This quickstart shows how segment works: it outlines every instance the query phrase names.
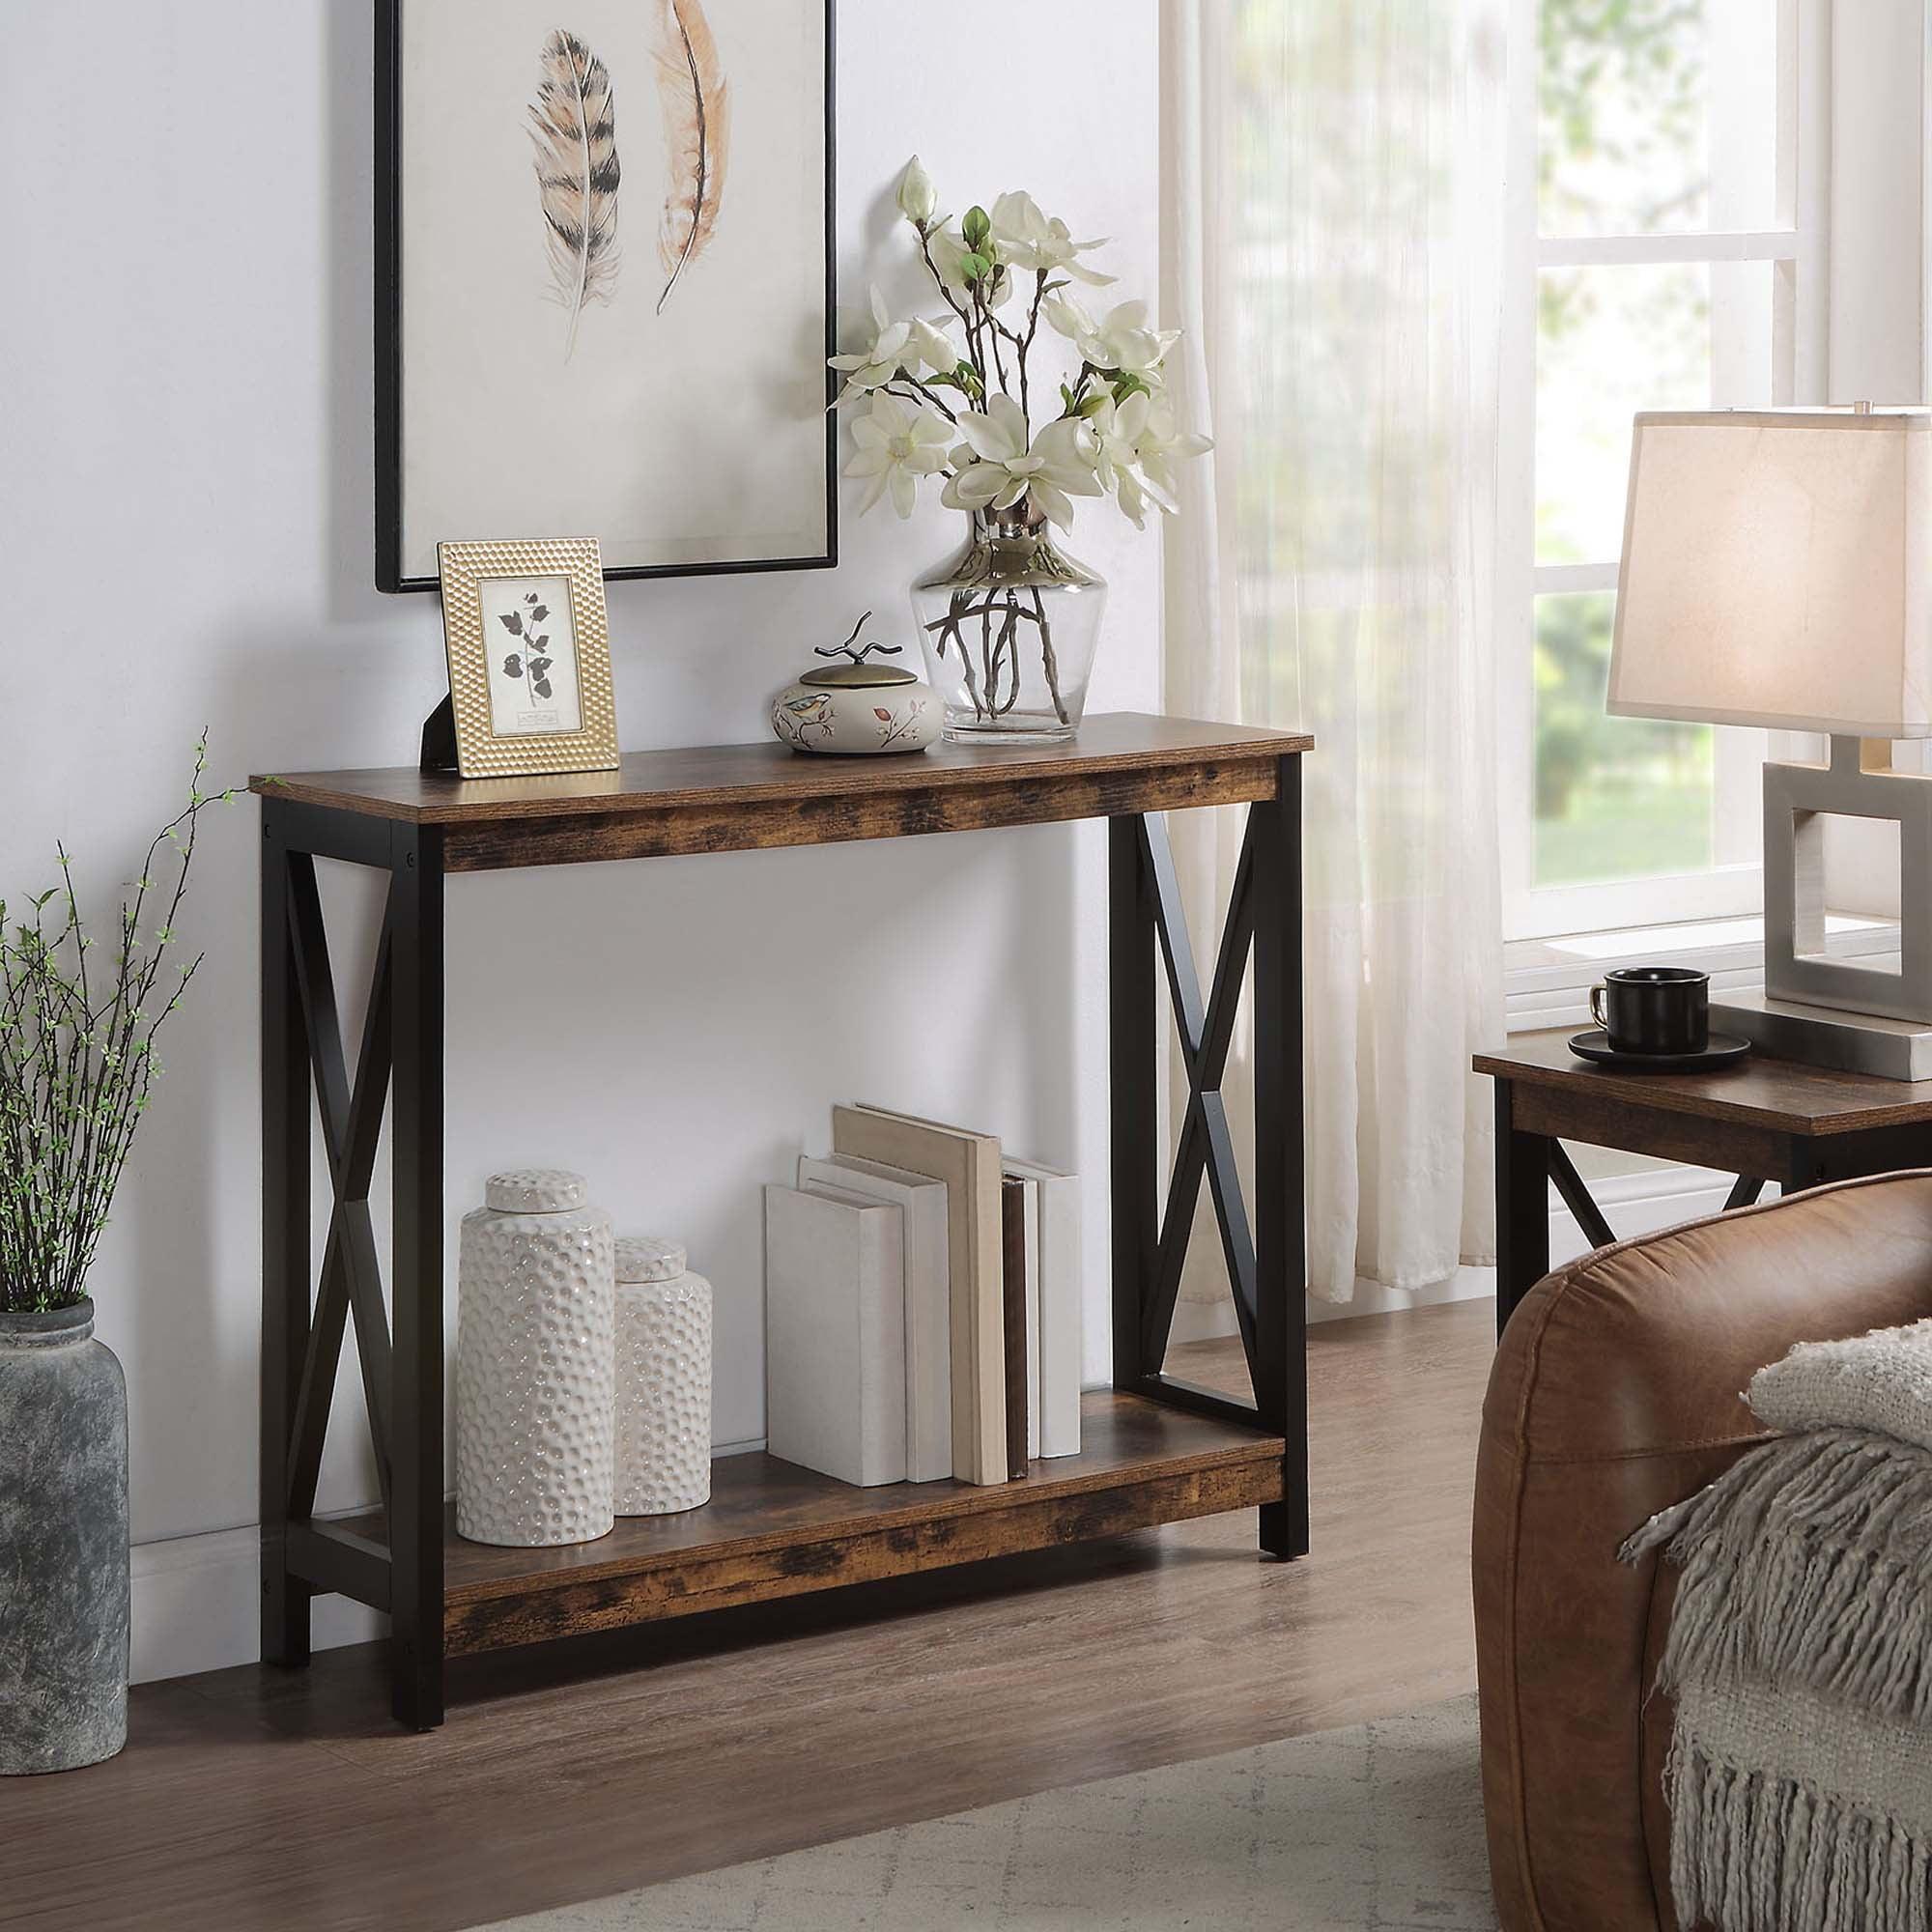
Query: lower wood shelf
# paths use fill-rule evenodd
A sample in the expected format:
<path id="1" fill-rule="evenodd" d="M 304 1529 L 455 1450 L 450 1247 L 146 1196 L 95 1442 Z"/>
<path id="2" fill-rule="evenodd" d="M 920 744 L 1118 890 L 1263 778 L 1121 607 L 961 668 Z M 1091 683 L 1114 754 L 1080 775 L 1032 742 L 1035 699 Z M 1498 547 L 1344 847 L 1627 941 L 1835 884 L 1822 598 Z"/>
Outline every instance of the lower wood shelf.
<path id="1" fill-rule="evenodd" d="M 453 1505 L 445 1528 L 444 1642 L 451 1656 L 537 1642 L 1100 1537 L 1167 1521 L 1256 1506 L 1283 1499 L 1285 1440 L 1237 1424 L 1192 1415 L 1130 1394 L 1096 1390 L 1083 1398 L 1083 1451 L 1079 1456 L 1033 1463 L 1027 1477 L 991 1488 L 946 1482 L 858 1490 L 761 1453 L 731 1457 L 715 1463 L 713 1499 L 701 1509 L 664 1519 L 620 1519 L 612 1534 L 593 1543 L 555 1549 L 507 1549 L 469 1542 L 455 1534 Z M 387 1538 L 380 1512 L 327 1526 L 379 1544 Z"/>

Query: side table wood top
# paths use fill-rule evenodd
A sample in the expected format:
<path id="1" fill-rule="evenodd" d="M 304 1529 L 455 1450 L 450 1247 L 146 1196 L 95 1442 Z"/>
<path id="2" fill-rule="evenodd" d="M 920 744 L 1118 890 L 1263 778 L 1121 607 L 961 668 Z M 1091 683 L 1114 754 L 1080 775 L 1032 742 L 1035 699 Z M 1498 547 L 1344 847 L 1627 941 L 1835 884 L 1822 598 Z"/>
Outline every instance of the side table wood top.
<path id="1" fill-rule="evenodd" d="M 1502 1079 L 1610 1102 L 1634 1103 L 1702 1119 L 1770 1128 L 1782 1133 L 1822 1136 L 1932 1122 L 1932 1081 L 1912 1083 L 1816 1067 L 1752 1055 L 1732 1066 L 1697 1073 L 1657 1073 L 1606 1068 L 1577 1058 L 1568 1047 L 1574 1027 L 1514 1037 L 1503 1051 L 1474 1055 L 1473 1070 Z"/>

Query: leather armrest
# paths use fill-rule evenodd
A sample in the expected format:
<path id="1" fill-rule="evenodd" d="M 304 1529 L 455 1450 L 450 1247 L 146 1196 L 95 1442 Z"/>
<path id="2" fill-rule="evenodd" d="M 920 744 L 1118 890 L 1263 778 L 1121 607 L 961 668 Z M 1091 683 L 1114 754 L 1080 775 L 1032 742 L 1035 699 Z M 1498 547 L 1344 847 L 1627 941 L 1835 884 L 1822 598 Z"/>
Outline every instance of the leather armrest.
<path id="1" fill-rule="evenodd" d="M 1618 1932 L 1658 1924 L 1662 1873 L 1654 1889 L 1644 1834 L 1642 1711 L 1655 1565 L 1628 1570 L 1615 1561 L 1620 1543 L 1651 1514 L 1704 1486 L 1762 1434 L 1741 1399 L 1750 1373 L 1804 1339 L 1835 1339 L 1932 1313 L 1932 1172 L 1856 1180 L 1611 1246 L 1546 1277 L 1517 1310 L 1500 1344 L 1484 1409 L 1476 1494 L 1473 1557 L 1486 1807 L 1493 1882 L 1503 1927 Z"/>

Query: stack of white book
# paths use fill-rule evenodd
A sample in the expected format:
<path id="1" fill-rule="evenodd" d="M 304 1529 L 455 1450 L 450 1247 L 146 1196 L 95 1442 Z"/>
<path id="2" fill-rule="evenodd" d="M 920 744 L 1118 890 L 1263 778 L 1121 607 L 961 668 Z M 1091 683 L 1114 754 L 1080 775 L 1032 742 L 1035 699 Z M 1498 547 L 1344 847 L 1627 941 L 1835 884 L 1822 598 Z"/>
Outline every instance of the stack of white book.
<path id="1" fill-rule="evenodd" d="M 1078 1179 L 1035 1163 L 1003 1157 L 996 1138 L 857 1103 L 834 1108 L 831 1154 L 799 1160 L 795 1185 L 766 1188 L 767 1442 L 770 1454 L 860 1486 L 955 1478 L 989 1485 L 1024 1475 L 1029 1459 L 1072 1456 L 1080 1451 L 1081 1241 Z"/>

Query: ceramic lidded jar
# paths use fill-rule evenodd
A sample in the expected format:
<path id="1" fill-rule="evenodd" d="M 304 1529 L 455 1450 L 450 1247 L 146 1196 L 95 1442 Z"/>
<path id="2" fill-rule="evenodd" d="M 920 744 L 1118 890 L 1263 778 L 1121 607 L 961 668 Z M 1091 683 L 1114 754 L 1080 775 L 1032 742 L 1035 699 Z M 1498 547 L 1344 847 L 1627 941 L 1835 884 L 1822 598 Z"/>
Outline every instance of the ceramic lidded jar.
<path id="1" fill-rule="evenodd" d="M 557 1546 L 595 1540 L 613 1527 L 614 1252 L 611 1216 L 588 1203 L 585 1181 L 572 1173 L 531 1169 L 499 1174 L 488 1180 L 485 1206 L 465 1216 L 461 1226 L 456 1378 L 457 1527 L 468 1540 L 507 1547 Z"/>
<path id="2" fill-rule="evenodd" d="M 616 1515 L 624 1516 L 669 1514 L 697 1507 L 709 1499 L 711 1484 L 711 1382 L 713 1297 L 710 1282 L 688 1270 L 683 1246 L 650 1236 L 626 1236 L 616 1241 Z"/>
<path id="3" fill-rule="evenodd" d="M 776 736 L 795 750 L 818 753 L 848 754 L 923 752 L 937 739 L 944 720 L 935 693 L 907 668 L 867 659 L 897 656 L 903 647 L 871 642 L 858 648 L 850 639 L 844 645 L 821 647 L 814 655 L 847 660 L 811 669 L 774 697 L 771 716 Z M 854 640 L 870 615 L 868 611 L 852 633 Z"/>

